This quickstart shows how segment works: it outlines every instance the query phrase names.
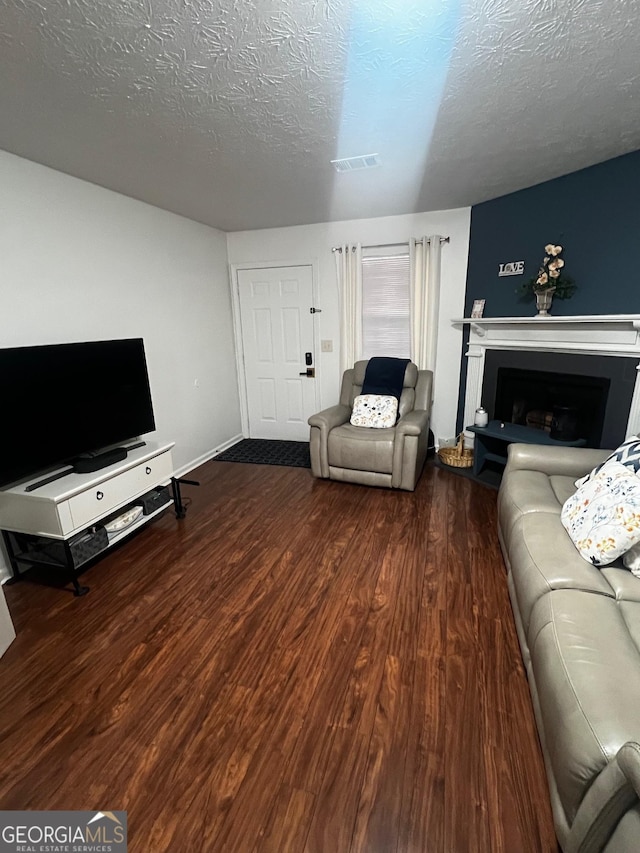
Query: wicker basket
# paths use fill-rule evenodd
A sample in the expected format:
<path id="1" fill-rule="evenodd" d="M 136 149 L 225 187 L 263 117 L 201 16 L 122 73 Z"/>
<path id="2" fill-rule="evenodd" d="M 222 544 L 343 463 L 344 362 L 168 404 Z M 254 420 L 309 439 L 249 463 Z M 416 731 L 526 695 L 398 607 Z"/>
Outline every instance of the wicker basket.
<path id="1" fill-rule="evenodd" d="M 459 468 L 467 468 L 473 465 L 473 449 L 465 449 L 464 444 L 464 433 L 460 433 L 456 447 L 449 447 L 443 448 L 438 451 L 438 456 L 441 462 L 449 466 Z"/>

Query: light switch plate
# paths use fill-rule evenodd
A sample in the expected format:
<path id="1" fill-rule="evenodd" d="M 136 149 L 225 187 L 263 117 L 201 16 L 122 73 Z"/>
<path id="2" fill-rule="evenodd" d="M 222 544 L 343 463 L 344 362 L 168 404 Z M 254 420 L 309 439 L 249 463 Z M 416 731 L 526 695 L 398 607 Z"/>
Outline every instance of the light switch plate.
<path id="1" fill-rule="evenodd" d="M 321 351 L 324 352 L 332 352 L 333 350 L 333 341 L 331 340 L 322 340 L 321 343 Z"/>

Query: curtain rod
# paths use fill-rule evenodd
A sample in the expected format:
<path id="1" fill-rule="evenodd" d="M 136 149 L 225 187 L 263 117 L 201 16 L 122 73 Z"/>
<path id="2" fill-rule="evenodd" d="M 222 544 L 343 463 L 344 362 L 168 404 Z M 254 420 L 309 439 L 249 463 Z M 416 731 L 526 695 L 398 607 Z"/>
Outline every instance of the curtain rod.
<path id="1" fill-rule="evenodd" d="M 403 242 L 368 245 L 364 245 L 360 248 L 365 249 L 390 248 L 395 247 L 406 246 L 410 245 L 408 240 Z M 450 243 L 450 236 L 440 237 L 440 243 Z M 333 247 L 331 252 L 342 252 L 342 247 Z M 423 239 L 417 239 L 415 243 L 423 243 Z M 355 251 L 355 247 L 353 247 L 353 251 Z"/>

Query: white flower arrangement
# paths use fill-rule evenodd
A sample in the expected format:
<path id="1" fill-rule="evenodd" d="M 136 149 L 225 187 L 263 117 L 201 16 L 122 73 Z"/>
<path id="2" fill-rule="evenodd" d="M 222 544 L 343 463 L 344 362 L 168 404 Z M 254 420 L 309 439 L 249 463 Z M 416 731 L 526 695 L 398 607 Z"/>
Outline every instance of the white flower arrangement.
<path id="1" fill-rule="evenodd" d="M 521 292 L 524 297 L 551 290 L 557 298 L 566 299 L 572 296 L 577 286 L 572 279 L 562 273 L 565 262 L 560 256 L 563 250 L 561 245 L 549 243 L 545 247 L 545 256 L 536 277 L 522 285 Z"/>

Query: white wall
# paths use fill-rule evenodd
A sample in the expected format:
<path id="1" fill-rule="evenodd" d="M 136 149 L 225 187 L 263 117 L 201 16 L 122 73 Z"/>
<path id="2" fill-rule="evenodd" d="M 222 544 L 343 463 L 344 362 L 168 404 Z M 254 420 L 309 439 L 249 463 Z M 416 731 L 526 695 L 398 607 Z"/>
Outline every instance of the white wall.
<path id="1" fill-rule="evenodd" d="M 451 437 L 455 435 L 462 339 L 462 332 L 451 327 L 451 319 L 463 316 L 470 226 L 470 208 L 455 210 L 283 228 L 230 233 L 226 236 L 230 264 L 265 263 L 300 264 L 314 262 L 318 276 L 318 294 L 317 305 L 323 312 L 315 315 L 318 326 L 317 340 L 328 339 L 333 341 L 333 353 L 316 352 L 316 362 L 322 409 L 337 402 L 339 391 L 339 300 L 332 247 L 347 242 L 370 244 L 401 242 L 413 237 L 435 234 L 450 237 L 450 242 L 443 245 L 438 344 L 432 428 L 436 437 Z"/>
<path id="2" fill-rule="evenodd" d="M 144 337 L 157 429 L 149 438 L 175 441 L 174 460 L 177 469 L 185 469 L 241 432 L 225 237 L 222 232 L 0 151 L 0 343 L 1 347 L 128 337 Z M 11 416 L 5 408 L 1 417 Z"/>

